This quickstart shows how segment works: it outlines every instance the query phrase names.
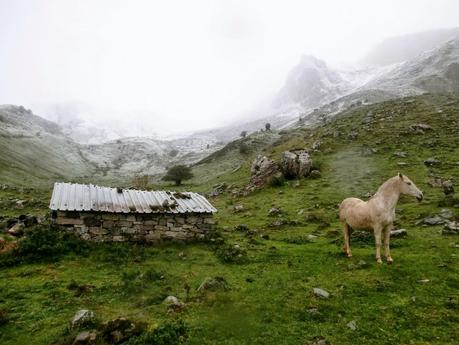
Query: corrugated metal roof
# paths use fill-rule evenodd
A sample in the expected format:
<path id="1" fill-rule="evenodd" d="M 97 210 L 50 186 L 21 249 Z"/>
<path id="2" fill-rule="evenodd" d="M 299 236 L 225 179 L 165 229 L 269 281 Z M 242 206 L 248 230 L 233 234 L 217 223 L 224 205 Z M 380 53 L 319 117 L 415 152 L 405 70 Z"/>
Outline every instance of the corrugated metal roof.
<path id="1" fill-rule="evenodd" d="M 128 189 L 123 189 L 119 193 L 117 188 L 103 187 L 92 185 L 88 185 L 68 183 L 55 183 L 49 207 L 53 210 L 68 211 L 95 211 L 117 213 L 213 213 L 217 211 L 203 196 L 197 193 L 190 192 L 180 193 L 161 191 L 144 191 Z"/>

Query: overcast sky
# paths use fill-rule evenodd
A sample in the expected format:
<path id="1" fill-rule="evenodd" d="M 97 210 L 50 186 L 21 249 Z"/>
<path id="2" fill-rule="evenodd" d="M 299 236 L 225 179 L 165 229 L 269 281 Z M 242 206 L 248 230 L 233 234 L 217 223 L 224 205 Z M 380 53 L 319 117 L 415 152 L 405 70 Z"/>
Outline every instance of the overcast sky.
<path id="1" fill-rule="evenodd" d="M 52 104 L 83 104 L 98 111 L 90 115 L 114 120 L 123 114 L 135 114 L 135 123 L 157 124 L 158 131 L 180 131 L 211 127 L 223 124 L 269 99 L 282 85 L 287 73 L 299 61 L 301 54 L 311 54 L 324 59 L 333 66 L 351 63 L 360 59 L 377 43 L 387 37 L 436 28 L 454 27 L 459 25 L 459 1 L 455 0 L 313 1 L 264 0 L 220 1 L 185 0 L 181 1 L 48 0 L 0 0 L 0 103 L 21 104 L 39 113 Z"/>

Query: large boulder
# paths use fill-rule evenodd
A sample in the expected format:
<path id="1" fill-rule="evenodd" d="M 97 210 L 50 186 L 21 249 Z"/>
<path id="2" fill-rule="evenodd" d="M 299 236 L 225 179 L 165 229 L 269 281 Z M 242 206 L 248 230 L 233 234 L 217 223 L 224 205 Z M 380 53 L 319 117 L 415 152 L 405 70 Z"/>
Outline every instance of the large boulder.
<path id="1" fill-rule="evenodd" d="M 309 154 L 306 150 L 296 150 L 294 151 L 285 151 L 282 156 L 281 164 L 282 171 L 286 179 L 300 178 L 308 176 L 311 171 L 312 167 L 312 160 Z"/>
<path id="2" fill-rule="evenodd" d="M 279 167 L 277 163 L 270 159 L 265 156 L 258 156 L 252 164 L 251 169 L 251 178 L 249 183 L 248 190 L 253 190 L 263 186 L 269 183 L 270 179 L 281 172 Z"/>

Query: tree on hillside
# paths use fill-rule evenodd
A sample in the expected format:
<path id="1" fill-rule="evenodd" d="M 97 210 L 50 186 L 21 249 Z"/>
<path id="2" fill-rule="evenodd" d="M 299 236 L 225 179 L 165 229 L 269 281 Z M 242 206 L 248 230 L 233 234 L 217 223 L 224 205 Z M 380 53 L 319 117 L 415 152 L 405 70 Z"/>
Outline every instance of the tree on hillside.
<path id="1" fill-rule="evenodd" d="M 177 165 L 168 169 L 165 176 L 161 180 L 168 181 L 174 181 L 176 185 L 181 185 L 182 180 L 186 180 L 191 178 L 194 176 L 191 170 L 191 168 L 184 165 Z"/>
<path id="2" fill-rule="evenodd" d="M 244 138 L 247 136 L 247 130 L 246 132 L 245 130 L 241 132 L 240 135 L 243 139 Z"/>
<path id="3" fill-rule="evenodd" d="M 265 125 L 265 129 L 266 131 L 270 131 L 271 129 L 271 124 L 270 123 L 266 123 Z"/>

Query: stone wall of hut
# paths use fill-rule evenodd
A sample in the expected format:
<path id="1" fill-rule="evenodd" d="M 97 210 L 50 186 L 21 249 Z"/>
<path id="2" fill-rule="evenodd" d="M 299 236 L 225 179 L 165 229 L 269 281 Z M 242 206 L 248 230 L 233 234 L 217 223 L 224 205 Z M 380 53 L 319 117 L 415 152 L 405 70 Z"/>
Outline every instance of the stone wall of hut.
<path id="1" fill-rule="evenodd" d="M 72 232 L 82 239 L 91 241 L 106 242 L 150 242 L 155 243 L 165 241 L 174 241 L 179 242 L 205 239 L 208 236 L 215 230 L 216 222 L 212 215 L 208 213 L 169 214 L 165 213 L 133 214 L 94 212 L 57 211 L 53 215 L 55 223 Z"/>

